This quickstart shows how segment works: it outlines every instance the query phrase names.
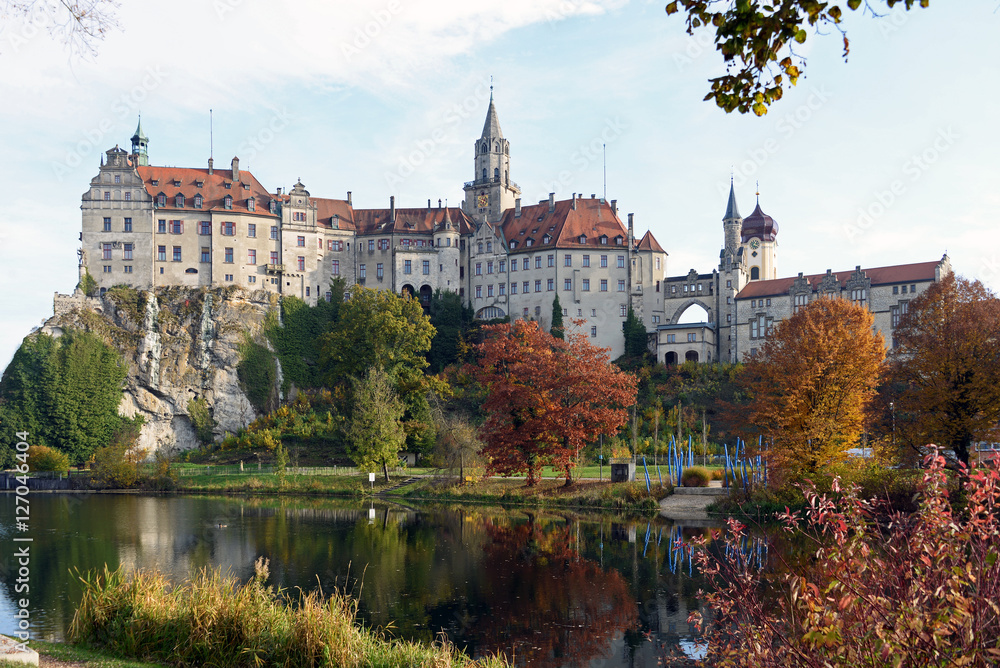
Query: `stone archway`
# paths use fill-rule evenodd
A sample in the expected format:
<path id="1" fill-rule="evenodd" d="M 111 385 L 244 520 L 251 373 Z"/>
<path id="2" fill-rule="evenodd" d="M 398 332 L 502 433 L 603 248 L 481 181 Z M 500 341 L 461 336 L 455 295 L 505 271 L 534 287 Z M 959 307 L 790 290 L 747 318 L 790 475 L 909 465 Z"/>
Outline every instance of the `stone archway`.
<path id="1" fill-rule="evenodd" d="M 429 309 L 430 303 L 431 298 L 433 294 L 433 290 L 430 286 L 425 284 L 426 285 L 421 286 L 419 294 L 421 304 L 425 310 Z"/>
<path id="2" fill-rule="evenodd" d="M 409 284 L 404 284 L 401 289 L 401 296 L 408 296 L 414 299 L 415 295 L 415 291 L 413 286 Z"/>
<path id="3" fill-rule="evenodd" d="M 670 324 L 677 324 L 685 311 L 692 306 L 698 306 L 705 310 L 707 314 L 707 322 L 711 323 L 715 322 L 713 308 L 700 298 L 689 298 L 682 303 L 676 310 L 670 320 Z"/>
<path id="4" fill-rule="evenodd" d="M 665 365 L 677 365 L 677 353 L 673 351 L 669 351 L 665 353 L 664 362 Z"/>
<path id="5" fill-rule="evenodd" d="M 693 350 L 688 350 L 685 355 L 685 362 L 693 362 L 697 363 L 699 361 L 699 357 L 698 352 Z"/>

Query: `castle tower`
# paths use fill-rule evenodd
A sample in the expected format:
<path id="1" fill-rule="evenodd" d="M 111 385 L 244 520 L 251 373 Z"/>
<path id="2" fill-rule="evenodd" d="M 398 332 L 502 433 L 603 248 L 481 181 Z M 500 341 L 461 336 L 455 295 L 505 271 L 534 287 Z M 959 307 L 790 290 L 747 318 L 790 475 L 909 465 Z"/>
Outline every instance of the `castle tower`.
<path id="1" fill-rule="evenodd" d="M 474 154 L 474 179 L 464 185 L 465 195 L 463 210 L 478 223 L 499 220 L 504 210 L 514 207 L 514 202 L 521 192 L 517 184 L 511 181 L 509 173 L 509 143 L 502 135 L 491 91 L 489 107 L 481 136 L 475 143 Z"/>
<path id="2" fill-rule="evenodd" d="M 739 247 L 741 240 L 741 233 L 743 221 L 738 210 L 734 189 L 733 182 L 731 178 L 731 187 L 726 211 L 723 220 L 724 227 L 725 251 L 726 255 L 735 255 Z"/>
<path id="3" fill-rule="evenodd" d="M 141 127 L 141 115 L 138 123 L 135 133 L 131 138 L 132 147 L 131 154 L 133 161 L 133 165 L 138 166 L 149 166 L 148 151 L 148 138 L 145 136 Z"/>
<path id="4" fill-rule="evenodd" d="M 752 214 L 743 220 L 742 226 L 741 239 L 751 280 L 769 280 L 777 278 L 776 260 L 778 224 L 773 218 L 762 211 L 759 205 L 759 192 L 756 206 Z"/>

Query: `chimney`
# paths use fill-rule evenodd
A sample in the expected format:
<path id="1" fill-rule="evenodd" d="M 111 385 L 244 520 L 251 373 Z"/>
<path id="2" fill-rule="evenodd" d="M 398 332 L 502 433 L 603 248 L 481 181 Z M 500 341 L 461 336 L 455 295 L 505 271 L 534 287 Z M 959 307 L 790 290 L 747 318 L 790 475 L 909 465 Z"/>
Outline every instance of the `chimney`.
<path id="1" fill-rule="evenodd" d="M 439 197 L 438 204 L 438 209 L 441 209 L 442 207 L 442 201 Z"/>
<path id="2" fill-rule="evenodd" d="M 554 197 L 555 193 L 550 191 L 549 196 L 549 213 L 554 212 L 555 206 Z"/>
<path id="3" fill-rule="evenodd" d="M 591 194 L 591 199 L 596 199 L 596 194 L 594 193 Z"/>
<path id="4" fill-rule="evenodd" d="M 390 215 L 389 220 L 394 223 L 396 218 L 395 211 L 395 200 L 394 196 L 390 196 Z"/>
<path id="5" fill-rule="evenodd" d="M 521 198 L 516 198 L 515 201 L 515 218 L 519 218 L 521 215 Z"/>
<path id="6" fill-rule="evenodd" d="M 577 194 L 574 192 L 572 196 L 572 206 L 573 210 L 577 210 Z"/>
<path id="7" fill-rule="evenodd" d="M 431 208 L 431 199 L 429 198 L 427 202 L 427 209 L 430 210 Z"/>
<path id="8" fill-rule="evenodd" d="M 280 196 L 282 193 L 282 187 L 278 187 L 276 190 L 276 194 Z"/>
<path id="9" fill-rule="evenodd" d="M 617 200 L 611 200 L 611 209 L 613 214 L 617 216 Z"/>
<path id="10" fill-rule="evenodd" d="M 347 197 L 346 202 L 347 200 L 348 205 L 352 205 L 352 193 L 351 191 L 347 191 Z"/>
<path id="11" fill-rule="evenodd" d="M 208 174 L 211 175 L 213 174 L 214 164 L 214 159 L 210 157 L 208 160 Z"/>
<path id="12" fill-rule="evenodd" d="M 232 179 L 234 183 L 238 182 L 240 178 L 239 165 L 239 161 L 238 157 L 234 157 L 231 164 L 232 172 Z"/>

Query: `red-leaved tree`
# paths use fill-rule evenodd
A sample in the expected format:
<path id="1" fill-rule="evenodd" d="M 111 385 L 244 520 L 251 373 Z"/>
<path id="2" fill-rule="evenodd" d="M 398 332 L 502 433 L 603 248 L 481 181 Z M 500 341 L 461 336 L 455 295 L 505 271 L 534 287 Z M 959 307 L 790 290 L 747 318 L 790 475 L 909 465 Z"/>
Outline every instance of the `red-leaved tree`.
<path id="1" fill-rule="evenodd" d="M 488 416 L 479 433 L 486 445 L 481 452 L 488 458 L 487 475 L 526 473 L 528 487 L 537 483 L 542 466 L 549 465 L 563 469 L 569 485 L 580 448 L 601 434 L 612 434 L 627 422 L 627 407 L 635 402 L 637 382 L 634 376 L 610 364 L 608 349 L 592 346 L 583 334 L 567 330 L 563 341 L 540 329 L 536 322 L 518 320 L 511 324 L 485 326 L 485 341 L 477 346 L 478 364 L 470 366 L 470 373 L 488 392 L 482 408 Z"/>

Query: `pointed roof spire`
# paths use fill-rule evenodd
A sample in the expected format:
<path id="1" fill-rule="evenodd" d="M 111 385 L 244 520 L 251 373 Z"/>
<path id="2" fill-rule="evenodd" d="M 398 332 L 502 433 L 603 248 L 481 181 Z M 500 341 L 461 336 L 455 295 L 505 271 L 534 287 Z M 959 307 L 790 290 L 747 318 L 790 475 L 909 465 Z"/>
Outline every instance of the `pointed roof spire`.
<path id="1" fill-rule="evenodd" d="M 489 106 L 482 134 L 480 139 L 502 139 L 503 137 L 499 124 L 498 118 L 493 99 L 493 87 L 491 82 L 491 93 Z"/>
<path id="2" fill-rule="evenodd" d="M 731 186 L 728 203 L 725 215 L 723 220 L 741 218 L 738 208 L 735 195 L 734 188 L 733 178 L 731 175 Z"/>
<path id="3" fill-rule="evenodd" d="M 148 142 L 148 137 L 145 136 L 141 127 L 141 115 L 140 113 L 137 126 L 135 133 L 131 139 L 131 141 L 135 142 L 139 141 Z"/>

